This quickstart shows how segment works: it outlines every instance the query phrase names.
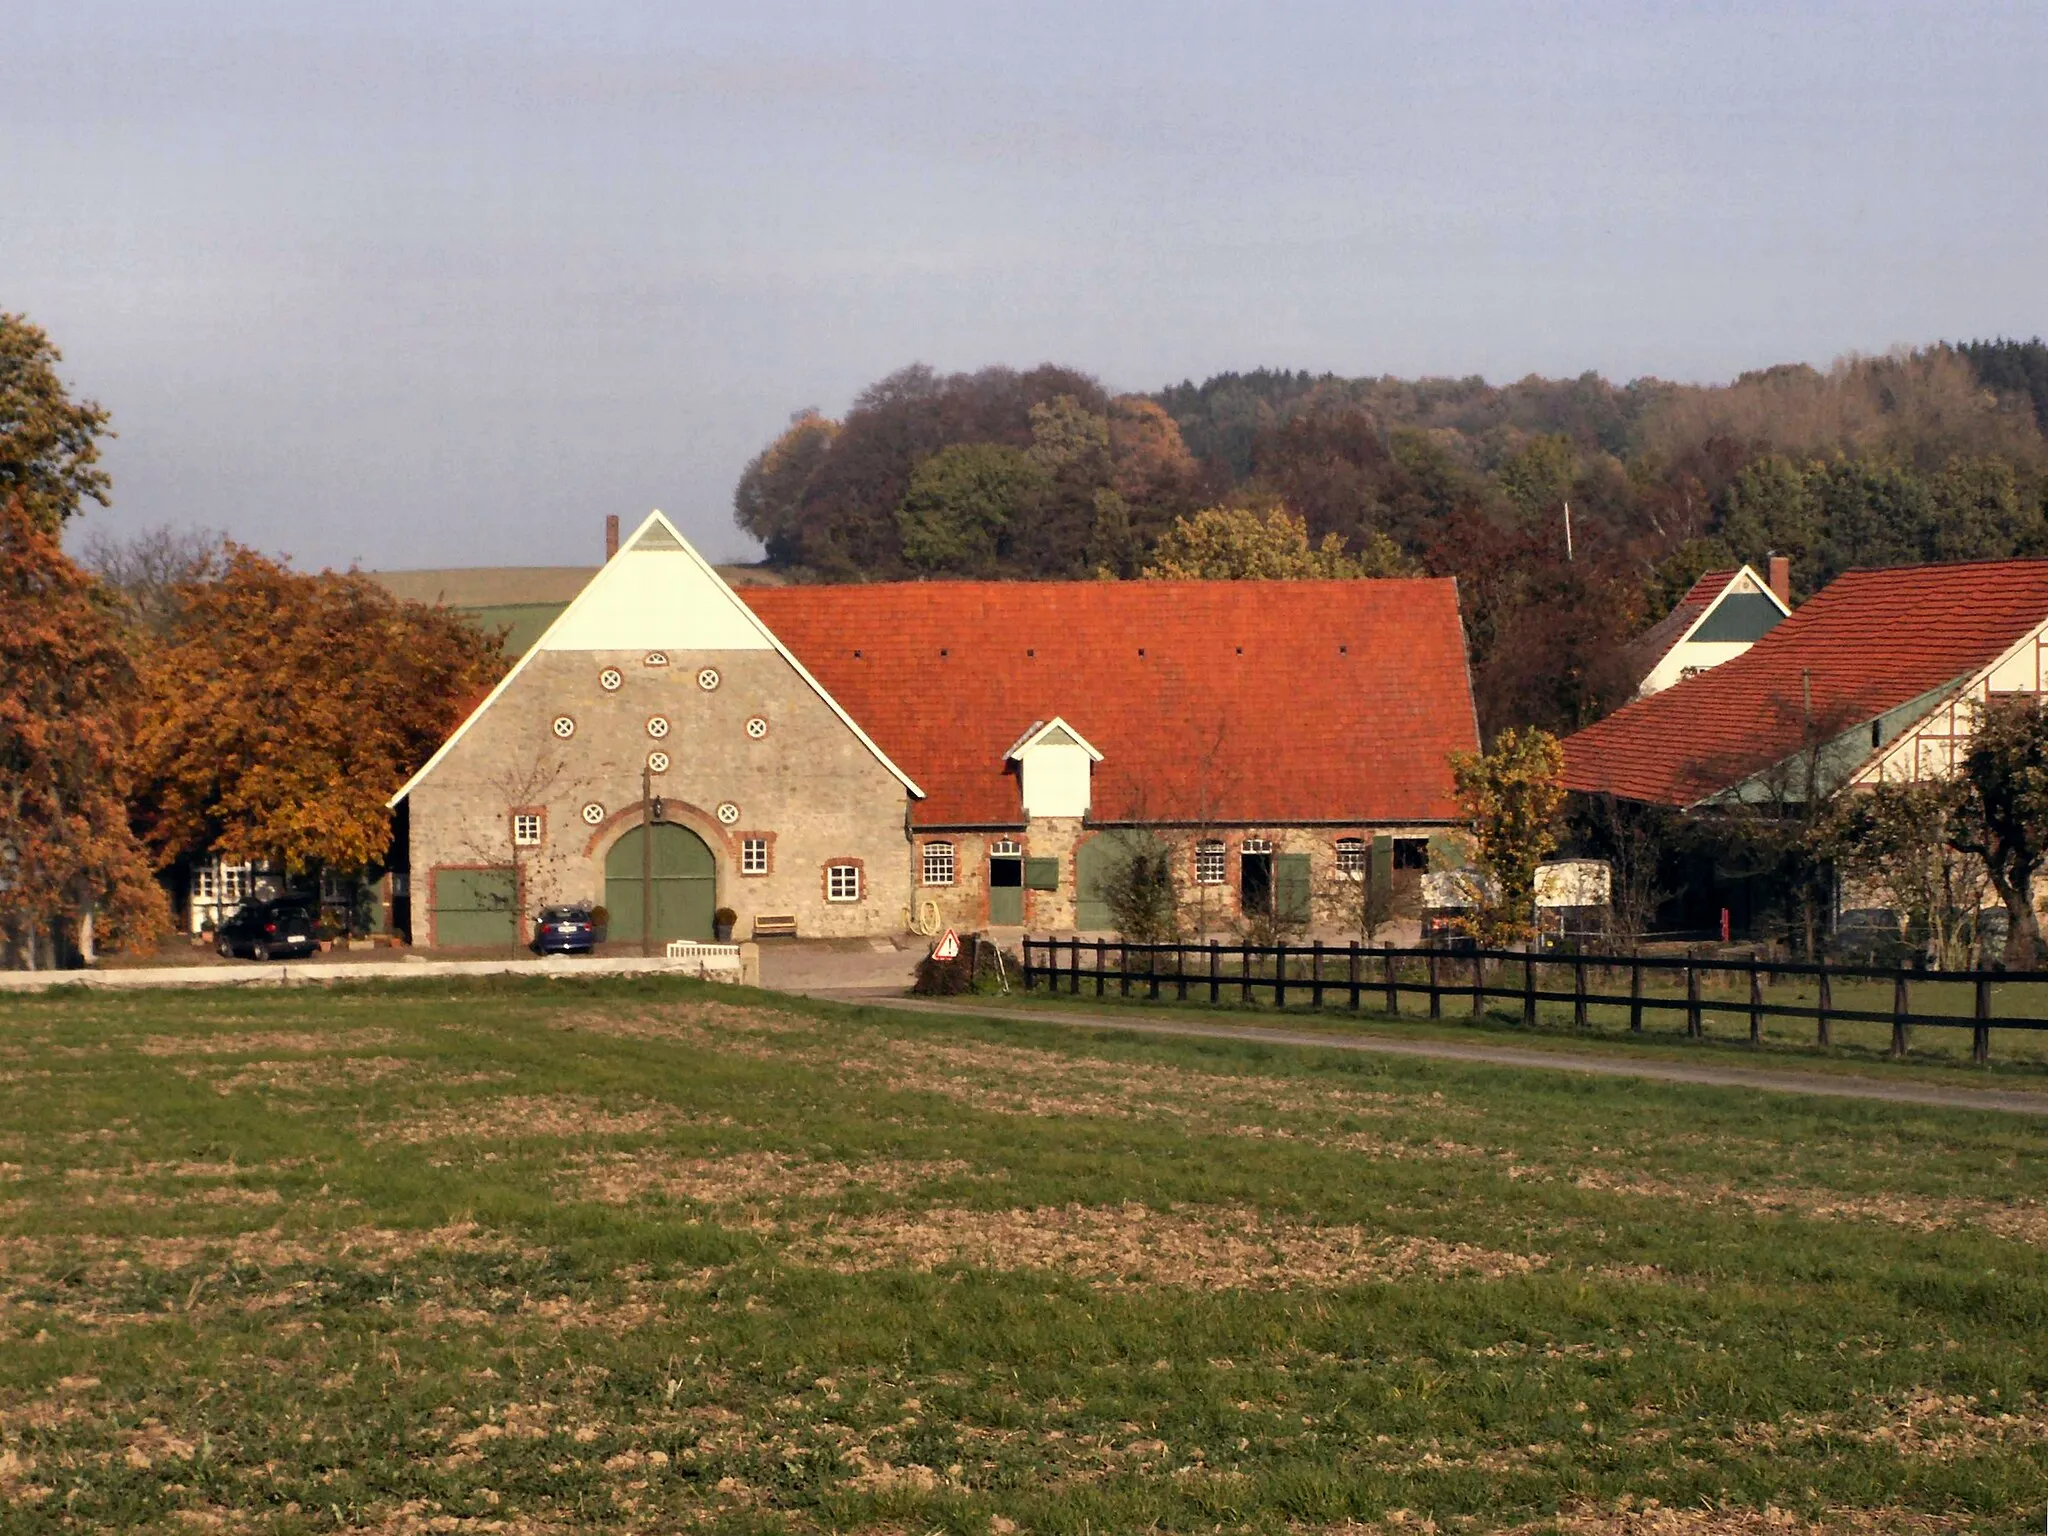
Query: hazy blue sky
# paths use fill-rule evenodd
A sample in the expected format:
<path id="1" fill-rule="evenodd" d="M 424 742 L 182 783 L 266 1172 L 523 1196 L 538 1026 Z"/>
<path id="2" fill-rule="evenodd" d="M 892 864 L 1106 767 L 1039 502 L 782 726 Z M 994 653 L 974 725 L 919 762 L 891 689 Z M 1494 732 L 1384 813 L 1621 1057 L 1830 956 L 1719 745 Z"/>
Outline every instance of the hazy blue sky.
<path id="1" fill-rule="evenodd" d="M 206 523 L 309 564 L 553 563 L 597 558 L 602 514 L 664 507 L 717 558 L 750 552 L 729 519 L 734 476 L 796 407 L 842 411 L 860 386 L 911 360 L 949 369 L 1061 360 L 1129 390 L 1261 363 L 1356 373 L 1728 377 L 1747 367 L 1949 337 L 2048 330 L 2048 7 L 2006 4 L 1149 3 L 553 4 L 0 0 L 0 302 L 50 329 L 76 385 L 114 410 L 116 502 L 93 526 Z"/>

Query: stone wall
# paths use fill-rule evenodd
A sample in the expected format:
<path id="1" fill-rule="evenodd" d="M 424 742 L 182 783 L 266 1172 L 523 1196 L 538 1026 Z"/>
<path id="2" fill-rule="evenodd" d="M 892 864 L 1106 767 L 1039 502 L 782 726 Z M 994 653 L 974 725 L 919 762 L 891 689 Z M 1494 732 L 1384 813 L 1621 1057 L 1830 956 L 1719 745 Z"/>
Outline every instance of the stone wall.
<path id="1" fill-rule="evenodd" d="M 748 937 L 757 915 L 795 915 L 802 936 L 857 936 L 901 931 L 911 892 L 911 849 L 906 833 L 906 792 L 896 779 L 776 651 L 665 652 L 666 665 L 649 666 L 646 652 L 552 651 L 538 653 L 409 797 L 414 943 L 432 944 L 435 871 L 458 868 L 519 868 L 519 908 L 527 920 L 550 901 L 603 901 L 606 853 L 621 836 L 643 823 L 642 775 L 653 753 L 667 758 L 651 780 L 666 817 L 702 837 L 716 860 L 716 903 L 738 912 L 737 936 Z M 856 863 L 864 873 L 858 902 L 834 902 L 826 897 L 826 865 Z M 541 845 L 514 850 L 511 818 L 519 810 L 540 815 Z M 751 836 L 768 843 L 768 873 L 741 873 L 741 842 Z M 699 686 L 706 668 L 718 674 L 715 688 Z M 557 733 L 556 720 L 572 721 L 566 736 Z"/>

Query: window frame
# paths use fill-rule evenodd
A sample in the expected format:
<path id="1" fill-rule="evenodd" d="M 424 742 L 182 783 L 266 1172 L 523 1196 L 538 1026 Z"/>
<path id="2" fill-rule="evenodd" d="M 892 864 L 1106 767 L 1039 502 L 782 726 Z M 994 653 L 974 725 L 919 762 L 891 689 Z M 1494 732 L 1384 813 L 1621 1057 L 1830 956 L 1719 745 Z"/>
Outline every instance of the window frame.
<path id="1" fill-rule="evenodd" d="M 769 837 L 759 834 L 746 834 L 739 837 L 740 851 L 740 872 L 743 877 L 757 878 L 771 874 L 771 845 Z"/>
<path id="2" fill-rule="evenodd" d="M 1228 846 L 1220 839 L 1210 839 L 1197 844 L 1194 853 L 1194 877 L 1197 887 L 1220 887 L 1228 884 Z"/>
<path id="3" fill-rule="evenodd" d="M 1392 870 L 1399 872 L 1426 872 L 1429 864 L 1429 838 L 1401 837 L 1391 838 L 1390 862 Z M 1420 848 L 1419 862 L 1415 862 L 1412 854 L 1404 855 L 1404 850 L 1411 850 Z"/>
<path id="4" fill-rule="evenodd" d="M 543 813 L 537 810 L 514 810 L 511 814 L 513 847 L 518 848 L 528 848 L 542 846 L 545 834 L 545 821 Z M 525 829 L 522 824 L 531 824 L 531 836 L 522 835 Z"/>
<path id="5" fill-rule="evenodd" d="M 855 860 L 840 860 L 827 863 L 824 869 L 825 898 L 828 903 L 843 905 L 861 902 L 864 892 L 864 872 L 861 863 Z"/>
<path id="6" fill-rule="evenodd" d="M 957 883 L 958 860 L 957 847 L 953 842 L 941 839 L 928 841 L 921 845 L 920 884 L 928 888 L 953 887 Z M 943 878 L 935 878 L 935 868 L 938 864 L 943 866 Z"/>
<path id="7" fill-rule="evenodd" d="M 1340 878 L 1355 881 L 1364 881 L 1370 866 L 1370 845 L 1366 839 L 1359 837 L 1343 837 L 1335 840 L 1334 847 L 1335 869 Z"/>

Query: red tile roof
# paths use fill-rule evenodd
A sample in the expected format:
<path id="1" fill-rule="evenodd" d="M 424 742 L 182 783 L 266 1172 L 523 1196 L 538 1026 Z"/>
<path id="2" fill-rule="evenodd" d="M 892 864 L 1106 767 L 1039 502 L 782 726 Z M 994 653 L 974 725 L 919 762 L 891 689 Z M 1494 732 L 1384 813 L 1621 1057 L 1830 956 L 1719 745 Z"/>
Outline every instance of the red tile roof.
<path id="1" fill-rule="evenodd" d="M 1737 568 L 1704 573 L 1665 617 L 1631 642 L 1627 649 L 1631 678 L 1639 684 L 1682 638 L 1738 573 Z"/>
<path id="2" fill-rule="evenodd" d="M 1836 734 L 1980 670 L 2048 617 L 2048 561 L 2035 560 L 1849 571 L 1793 612 L 1743 655 L 1631 704 L 1565 741 L 1568 788 L 1669 805 L 1693 804 Z"/>
<path id="3" fill-rule="evenodd" d="M 1093 772 L 1093 818 L 1238 824 L 1427 822 L 1456 817 L 1446 754 L 1476 748 L 1477 737 L 1454 581 L 1421 579 L 1306 582 L 933 583 L 741 589 L 742 598 L 927 796 L 914 810 L 919 826 L 1019 825 L 1019 782 L 1002 755 L 1032 723 L 1061 717 L 1105 755 Z"/>

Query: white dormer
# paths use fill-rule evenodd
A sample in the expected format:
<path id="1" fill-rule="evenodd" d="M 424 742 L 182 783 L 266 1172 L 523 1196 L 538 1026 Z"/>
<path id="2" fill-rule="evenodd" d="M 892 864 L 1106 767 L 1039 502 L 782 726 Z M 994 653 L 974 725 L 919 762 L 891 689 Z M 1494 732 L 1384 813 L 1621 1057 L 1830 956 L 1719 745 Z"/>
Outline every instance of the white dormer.
<path id="1" fill-rule="evenodd" d="M 1022 807 L 1025 818 L 1083 818 L 1090 808 L 1092 766 L 1104 756 L 1061 719 L 1057 717 L 1048 722 L 1035 722 L 1005 754 L 1005 760 L 1017 762 L 1020 770 Z"/>

